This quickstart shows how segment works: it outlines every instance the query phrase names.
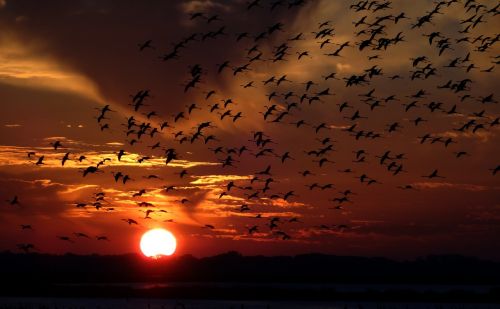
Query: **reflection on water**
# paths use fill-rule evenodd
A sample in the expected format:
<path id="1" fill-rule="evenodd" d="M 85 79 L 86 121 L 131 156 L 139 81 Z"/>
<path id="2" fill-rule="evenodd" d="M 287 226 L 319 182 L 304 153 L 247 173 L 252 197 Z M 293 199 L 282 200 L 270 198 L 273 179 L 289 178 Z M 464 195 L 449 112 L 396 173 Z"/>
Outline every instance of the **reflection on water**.
<path id="1" fill-rule="evenodd" d="M 153 299 L 127 299 L 71 298 L 0 298 L 0 309 L 143 309 L 212 309 L 297 309 L 301 308 L 308 309 L 500 309 L 500 304 L 467 304 L 441 303 L 437 304 L 427 303 L 385 303 L 359 302 L 296 302 L 274 301 L 239 301 L 217 300 L 175 300 Z"/>

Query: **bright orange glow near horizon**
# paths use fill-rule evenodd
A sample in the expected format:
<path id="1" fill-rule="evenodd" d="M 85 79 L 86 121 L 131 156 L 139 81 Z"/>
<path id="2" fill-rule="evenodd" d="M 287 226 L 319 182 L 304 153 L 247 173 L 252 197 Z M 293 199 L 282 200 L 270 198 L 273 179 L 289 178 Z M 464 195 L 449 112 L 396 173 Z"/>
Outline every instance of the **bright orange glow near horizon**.
<path id="1" fill-rule="evenodd" d="M 173 255 L 175 251 L 177 246 L 177 242 L 175 236 L 171 232 L 166 230 L 162 228 L 158 228 L 147 231 L 141 238 L 140 247 L 142 252 L 146 257 L 157 258 L 164 256 L 168 256 Z"/>

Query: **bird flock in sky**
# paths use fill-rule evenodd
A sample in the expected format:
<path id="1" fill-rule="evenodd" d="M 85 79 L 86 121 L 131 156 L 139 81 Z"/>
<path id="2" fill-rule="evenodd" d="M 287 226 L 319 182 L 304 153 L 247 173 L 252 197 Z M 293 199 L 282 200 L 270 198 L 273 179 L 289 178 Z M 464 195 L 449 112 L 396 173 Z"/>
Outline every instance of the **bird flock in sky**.
<path id="1" fill-rule="evenodd" d="M 340 1 L 344 11 L 355 17 L 346 25 L 337 25 L 335 18 L 313 21 L 314 27 L 295 31 L 298 27 L 280 18 L 256 30 L 234 33 L 223 12 L 214 14 L 210 9 L 189 12 L 181 18 L 195 30 L 172 43 L 168 49 L 160 48 L 163 43 L 147 38 L 137 44 L 137 57 L 156 61 L 162 66 L 185 66 L 185 76 L 179 76 L 179 90 L 186 98 L 185 106 L 168 114 L 161 111 L 166 103 L 155 101 L 155 89 L 141 89 L 132 93 L 127 104 L 109 104 L 99 107 L 94 120 L 100 133 L 117 135 L 124 145 L 112 155 L 92 162 L 87 154 L 73 152 L 62 140 L 53 140 L 50 151 L 59 154 L 61 167 L 75 161 L 80 167 L 80 178 L 111 178 L 115 186 L 122 188 L 149 181 L 170 180 L 166 185 L 129 190 L 140 215 L 116 218 L 129 225 L 140 225 L 141 221 L 173 212 L 167 207 L 158 207 L 152 199 L 140 199 L 153 191 L 168 195 L 177 191 L 176 205 L 187 208 L 195 203 L 191 195 L 179 193 L 186 185 L 176 185 L 175 181 L 186 181 L 192 174 L 188 164 L 166 175 L 152 174 L 148 168 L 142 175 L 115 170 L 122 161 L 134 166 L 162 165 L 171 166 L 202 148 L 207 152 L 206 160 L 213 162 L 221 174 L 238 174 L 241 178 L 229 179 L 217 188 L 217 199 L 229 202 L 234 211 L 247 217 L 245 225 L 235 227 L 249 236 L 291 241 L 296 238 L 294 226 L 309 224 L 307 214 L 290 216 L 264 213 L 259 205 L 264 204 L 301 202 L 302 195 L 328 192 L 327 207 L 319 212 L 340 213 L 353 206 L 362 192 L 336 182 L 340 177 L 355 179 L 358 184 L 366 187 L 389 186 L 381 178 L 409 175 L 418 181 L 452 181 L 446 171 L 430 162 L 419 162 L 420 170 L 412 170 L 408 162 L 420 160 L 391 143 L 402 136 L 419 147 L 429 146 L 438 156 L 450 155 L 447 160 L 456 160 L 458 169 L 466 157 L 474 157 L 474 153 L 462 146 L 460 136 L 481 136 L 499 129 L 498 102 L 495 92 L 481 92 L 475 76 L 496 77 L 496 67 L 500 62 L 498 50 L 499 34 L 486 34 L 489 23 L 498 25 L 499 4 L 492 6 L 476 0 L 448 0 L 432 2 L 427 12 L 399 10 L 398 1 L 362 0 L 358 1 Z M 253 0 L 239 4 L 238 12 L 247 16 L 264 11 L 298 14 L 316 2 L 311 0 Z M 216 44 L 223 40 L 222 48 L 238 50 L 240 58 L 220 60 L 215 54 L 209 58 L 212 64 L 198 63 L 192 54 L 204 54 L 204 46 Z M 97 191 L 88 201 L 74 201 L 77 209 L 110 212 L 116 209 L 107 199 L 108 191 Z M 313 223 L 315 229 L 339 232 L 357 228 L 350 223 Z M 81 238 L 109 241 L 107 236 L 75 232 L 67 235 L 56 235 L 62 241 L 73 242 Z M 212 81 L 228 78 L 237 84 L 241 97 L 226 95 L 224 87 Z M 436 19 L 458 12 L 457 25 L 437 28 Z M 27 159 L 41 169 L 45 167 L 47 154 L 27 153 Z M 345 63 L 351 57 L 366 67 L 351 70 L 333 65 L 337 60 Z M 485 177 L 499 177 L 498 156 L 483 173 Z M 250 129 L 236 138 L 227 136 L 244 121 Z M 391 51 L 406 47 L 412 48 L 413 55 L 392 56 Z M 396 187 L 402 191 L 418 190 L 414 183 L 401 183 Z M 22 196 L 15 195 L 6 201 L 12 206 L 22 205 Z M 218 225 L 203 221 L 200 228 L 216 232 Z M 33 243 L 21 243 L 18 249 L 28 252 L 36 249 Z M 404 65 L 389 67 L 391 57 L 400 57 Z M 337 28 L 349 27 L 350 36 L 338 35 Z M 349 157 L 350 162 L 337 162 L 339 153 Z M 430 47 L 431 52 L 420 52 L 419 46 Z M 326 113 L 333 115 L 330 122 L 323 120 Z M 284 131 L 287 136 L 287 143 L 279 140 Z M 380 169 L 381 173 L 373 173 L 367 166 Z M 309 62 L 314 76 L 305 71 Z M 376 152 L 366 145 L 379 145 Z M 122 122 L 118 128 L 113 122 L 116 118 Z M 284 70 L 267 69 L 284 65 Z M 22 229 L 33 229 L 27 223 Z"/>

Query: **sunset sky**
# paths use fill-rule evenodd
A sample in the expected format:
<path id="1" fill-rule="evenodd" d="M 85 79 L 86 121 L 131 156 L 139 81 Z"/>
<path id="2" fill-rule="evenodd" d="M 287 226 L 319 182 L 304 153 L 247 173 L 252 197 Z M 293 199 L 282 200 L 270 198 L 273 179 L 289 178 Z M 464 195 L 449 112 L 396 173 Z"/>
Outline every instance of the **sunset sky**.
<path id="1" fill-rule="evenodd" d="M 204 256 L 235 250 L 247 255 L 284 255 L 313 252 L 333 254 L 410 258 L 432 254 L 462 254 L 500 260 L 500 171 L 494 174 L 500 163 L 499 87 L 499 42 L 500 16 L 496 0 L 442 4 L 429 23 L 411 27 L 437 7 L 434 1 L 394 1 L 385 9 L 380 2 L 356 12 L 355 0 L 260 1 L 226 0 L 190 1 L 0 0 L 0 235 L 0 250 L 20 251 L 18 244 L 33 244 L 39 253 L 117 254 L 139 251 L 139 239 L 147 229 L 162 227 L 173 232 L 178 240 L 177 254 Z M 137 112 L 133 110 L 133 96 L 143 89 L 151 92 Z M 405 40 L 376 50 L 381 38 L 394 39 L 400 31 Z M 347 87 L 345 78 L 364 75 L 367 83 Z M 383 25 L 367 47 L 360 50 L 359 43 L 370 38 L 370 31 Z M 253 133 L 261 131 L 271 142 L 258 146 Z M 175 149 L 178 158 L 165 165 L 166 149 Z M 96 171 L 83 177 L 82 171 L 109 157 Z M 190 142 L 202 122 L 210 122 L 211 126 L 200 130 L 203 136 Z M 127 118 L 135 117 L 134 133 L 127 134 Z M 105 196 L 98 210 L 93 204 L 99 191 Z M 126 183 L 113 177 L 118 171 L 132 179 Z M 142 122 L 150 124 L 139 139 L 137 133 Z M 456 84 L 467 79 L 466 88 L 458 92 Z M 186 84 L 197 78 L 201 80 L 185 92 Z M 104 106 L 110 104 L 104 119 L 98 119 Z M 383 165 L 378 162 L 386 151 L 391 151 Z M 427 94 L 419 98 L 411 97 L 423 88 Z M 327 147 L 334 149 L 318 155 L 311 153 Z M 227 60 L 230 64 L 218 74 L 218 67 Z M 451 46 L 440 54 L 439 42 Z M 441 177 L 425 178 L 436 169 Z M 429 33 L 440 32 L 429 45 Z M 438 88 L 451 81 L 455 89 Z M 427 58 L 413 66 L 413 59 L 423 56 Z M 244 146 L 250 151 L 227 153 Z M 345 190 L 355 192 L 343 202 Z M 271 165 L 270 175 L 258 174 Z M 50 144 L 58 141 L 63 145 L 56 150 Z M 63 167 L 60 161 L 68 151 L 69 156 Z M 393 20 L 403 11 L 408 18 Z M 347 42 L 337 56 L 329 56 Z M 175 59 L 161 59 L 175 51 Z M 415 101 L 416 107 L 405 111 L 406 106 Z M 338 106 L 345 102 L 350 106 L 340 111 Z M 237 68 L 247 65 L 248 70 L 238 73 Z M 350 120 L 357 110 L 362 118 Z M 420 116 L 424 120 L 416 126 L 413 121 Z M 287 151 L 292 159 L 280 160 Z M 232 166 L 223 166 L 231 155 Z M 150 47 L 138 47 L 151 39 Z M 215 138 L 205 143 L 203 138 L 211 135 Z M 457 67 L 448 67 L 458 57 Z M 329 159 L 320 168 L 318 160 Z M 469 129 L 457 130 L 469 122 Z M 414 71 L 424 72 L 412 79 Z M 35 164 L 42 155 L 44 164 Z M 149 207 L 138 206 L 142 202 L 150 203 Z M 164 121 L 170 126 L 159 130 Z M 423 144 L 420 137 L 430 134 Z M 313 175 L 300 175 L 308 169 Z M 368 76 L 379 68 L 379 75 Z M 435 68 L 435 75 L 424 76 Z M 95 239 L 105 235 L 109 241 Z M 181 111 L 185 117 L 175 120 Z M 399 165 L 402 172 L 393 175 Z M 332 72 L 336 78 L 325 79 Z M 128 218 L 138 222 L 128 225 Z M 153 210 L 146 219 L 146 210 Z"/>

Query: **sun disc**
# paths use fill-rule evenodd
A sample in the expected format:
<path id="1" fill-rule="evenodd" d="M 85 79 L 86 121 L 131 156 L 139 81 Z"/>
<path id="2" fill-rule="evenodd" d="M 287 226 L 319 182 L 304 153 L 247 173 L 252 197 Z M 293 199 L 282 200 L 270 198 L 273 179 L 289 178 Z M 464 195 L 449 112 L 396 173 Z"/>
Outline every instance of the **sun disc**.
<path id="1" fill-rule="evenodd" d="M 167 230 L 160 228 L 150 230 L 143 234 L 140 243 L 140 247 L 143 254 L 148 257 L 152 257 L 157 258 L 163 256 L 170 256 L 175 252 L 177 243 L 175 238 L 173 234 Z"/>

